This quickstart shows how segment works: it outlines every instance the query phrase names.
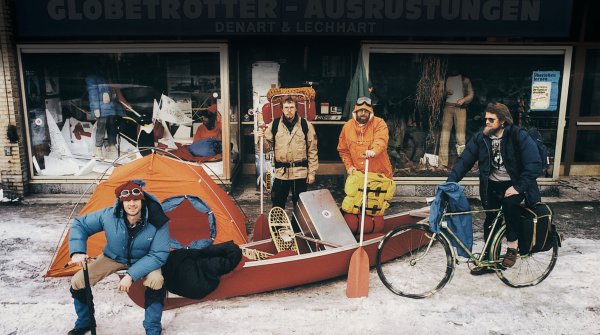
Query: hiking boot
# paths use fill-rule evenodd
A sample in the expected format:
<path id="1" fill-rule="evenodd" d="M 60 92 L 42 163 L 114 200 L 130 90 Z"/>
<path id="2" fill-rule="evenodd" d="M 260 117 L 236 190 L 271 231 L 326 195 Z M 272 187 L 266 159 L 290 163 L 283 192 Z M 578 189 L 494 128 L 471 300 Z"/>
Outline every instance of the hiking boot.
<path id="1" fill-rule="evenodd" d="M 103 150 L 102 152 L 102 147 L 96 147 L 95 152 L 95 153 L 94 157 L 100 159 L 104 159 Z"/>
<path id="2" fill-rule="evenodd" d="M 115 145 L 109 145 L 106 149 L 107 153 L 112 154 L 112 153 L 117 154 L 117 149 Z"/>
<path id="3" fill-rule="evenodd" d="M 69 330 L 68 335 L 82 335 L 86 333 L 91 330 L 90 327 L 85 327 L 83 328 L 73 328 L 70 332 Z"/>
<path id="4" fill-rule="evenodd" d="M 477 267 L 473 268 L 470 272 L 471 275 L 475 276 L 479 276 L 481 275 L 495 273 L 495 270 L 489 267 L 481 266 L 483 267 Z"/>
<path id="5" fill-rule="evenodd" d="M 517 258 L 518 253 L 517 249 L 509 248 L 508 247 L 504 258 L 502 262 L 502 266 L 508 268 L 512 267 L 515 263 Z"/>

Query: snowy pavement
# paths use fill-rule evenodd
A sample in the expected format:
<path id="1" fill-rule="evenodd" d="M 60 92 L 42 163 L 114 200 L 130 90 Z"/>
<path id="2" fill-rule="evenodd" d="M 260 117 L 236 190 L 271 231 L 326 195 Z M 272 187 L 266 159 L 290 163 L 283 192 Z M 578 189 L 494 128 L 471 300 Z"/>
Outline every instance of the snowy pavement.
<path id="1" fill-rule="evenodd" d="M 245 297 L 203 303 L 165 312 L 163 316 L 163 334 L 362 334 L 400 334 L 598 334 L 600 330 L 600 266 L 600 239 L 585 239 L 585 233 L 567 233 L 555 269 L 545 281 L 538 286 L 516 290 L 505 285 L 494 275 L 475 277 L 469 275 L 466 264 L 459 265 L 452 281 L 441 291 L 429 299 L 415 300 L 398 297 L 386 289 L 380 281 L 375 270 L 370 272 L 370 290 L 368 298 L 348 299 L 345 295 L 345 279 L 341 278 L 315 284 Z M 72 328 L 75 316 L 68 288 L 69 278 L 43 278 L 65 226 L 65 220 L 72 208 L 67 205 L 44 205 L 34 209 L 29 206 L 0 206 L 0 334 L 64 334 Z M 117 289 L 118 278 L 113 275 L 99 283 L 94 289 L 98 334 L 143 334 L 142 322 L 143 310 Z"/>

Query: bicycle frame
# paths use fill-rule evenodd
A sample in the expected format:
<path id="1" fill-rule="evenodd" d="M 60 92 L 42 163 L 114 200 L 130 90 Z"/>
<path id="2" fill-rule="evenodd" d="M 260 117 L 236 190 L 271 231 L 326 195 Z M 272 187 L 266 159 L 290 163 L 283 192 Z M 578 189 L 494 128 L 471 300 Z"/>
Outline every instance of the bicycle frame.
<path id="1" fill-rule="evenodd" d="M 483 259 L 489 246 L 496 241 L 498 232 L 496 229 L 500 218 L 503 217 L 502 207 L 498 208 L 499 209 L 478 210 L 450 213 L 444 212 L 439 223 L 440 233 L 449 243 L 451 242 L 450 237 L 457 242 L 461 249 L 465 251 L 469 256 L 469 260 L 466 262 L 471 262 L 475 264 L 475 266 L 487 266 L 496 265 L 495 262 Z M 474 256 L 477 253 L 472 253 L 448 225 L 446 218 L 454 216 L 465 215 L 470 215 L 482 213 L 487 213 L 490 212 L 497 212 L 490 229 L 490 233 L 496 232 L 493 237 L 490 235 L 485 242 L 479 257 Z M 456 260 L 456 255 L 454 249 L 453 251 L 455 260 Z"/>

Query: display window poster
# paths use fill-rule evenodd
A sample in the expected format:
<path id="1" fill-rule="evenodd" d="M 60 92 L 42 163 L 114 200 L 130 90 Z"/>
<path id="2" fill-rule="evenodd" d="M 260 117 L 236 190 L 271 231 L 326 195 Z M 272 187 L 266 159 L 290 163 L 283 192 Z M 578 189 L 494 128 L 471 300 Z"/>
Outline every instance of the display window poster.
<path id="1" fill-rule="evenodd" d="M 560 77 L 560 71 L 534 71 L 532 75 L 532 80 L 530 109 L 533 111 L 556 111 L 558 103 L 558 84 Z"/>

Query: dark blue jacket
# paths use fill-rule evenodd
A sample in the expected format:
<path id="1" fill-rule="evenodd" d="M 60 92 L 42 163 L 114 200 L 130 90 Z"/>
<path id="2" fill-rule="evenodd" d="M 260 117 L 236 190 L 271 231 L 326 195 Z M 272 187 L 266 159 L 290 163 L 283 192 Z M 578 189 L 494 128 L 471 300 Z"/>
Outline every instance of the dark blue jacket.
<path id="1" fill-rule="evenodd" d="M 440 233 L 439 224 L 447 203 L 447 213 L 465 212 L 470 210 L 469 204 L 464 194 L 464 187 L 454 182 L 447 182 L 438 186 L 435 199 L 431 205 L 429 219 L 431 232 Z M 448 226 L 471 252 L 473 241 L 472 215 L 457 215 L 447 217 Z M 470 257 L 458 244 L 453 238 L 449 239 L 456 248 L 457 252 L 460 256 Z"/>
<path id="2" fill-rule="evenodd" d="M 166 263 L 169 253 L 169 245 L 170 237 L 167 223 L 168 219 L 162 210 L 158 200 L 145 191 L 145 205 L 146 209 L 141 228 L 130 242 L 127 225 L 123 216 L 122 206 L 117 199 L 114 206 L 84 215 L 75 219 L 69 235 L 69 250 L 71 255 L 75 253 L 86 253 L 86 246 L 88 237 L 100 231 L 105 232 L 107 242 L 103 250 L 104 256 L 127 266 L 127 272 L 134 281 L 144 277 L 152 271 L 162 267 Z"/>
<path id="3" fill-rule="evenodd" d="M 516 126 L 509 125 L 505 128 L 501 141 L 501 154 L 507 171 L 511 179 L 512 185 L 518 193 L 524 193 L 527 204 L 531 206 L 541 201 L 540 191 L 536 180 L 542 170 L 541 160 L 537 146 L 529 134 Z M 492 155 L 491 151 L 492 141 L 490 137 L 486 136 L 480 131 L 468 142 L 464 151 L 453 168 L 447 180 L 449 182 L 459 182 L 473 166 L 477 161 L 479 166 L 480 194 L 483 206 L 487 207 L 488 202 L 487 195 L 488 181 L 490 176 Z M 514 143 L 517 137 L 519 143 Z"/>

